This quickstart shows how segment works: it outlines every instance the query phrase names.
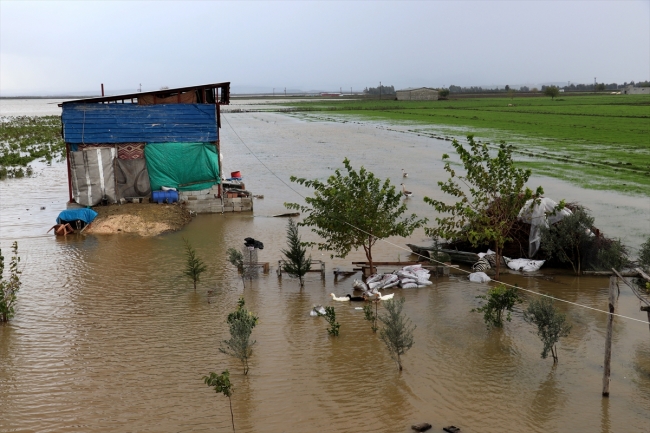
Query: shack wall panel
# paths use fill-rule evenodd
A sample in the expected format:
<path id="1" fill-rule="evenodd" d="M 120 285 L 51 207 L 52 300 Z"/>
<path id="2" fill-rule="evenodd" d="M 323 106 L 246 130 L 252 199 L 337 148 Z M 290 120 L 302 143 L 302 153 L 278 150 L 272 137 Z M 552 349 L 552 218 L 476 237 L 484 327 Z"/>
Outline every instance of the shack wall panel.
<path id="1" fill-rule="evenodd" d="M 218 140 L 218 131 L 215 104 L 166 104 L 146 106 L 140 106 L 136 104 L 79 104 L 64 104 L 62 115 L 64 141 L 68 143 L 117 143 L 140 142 L 213 142 Z"/>

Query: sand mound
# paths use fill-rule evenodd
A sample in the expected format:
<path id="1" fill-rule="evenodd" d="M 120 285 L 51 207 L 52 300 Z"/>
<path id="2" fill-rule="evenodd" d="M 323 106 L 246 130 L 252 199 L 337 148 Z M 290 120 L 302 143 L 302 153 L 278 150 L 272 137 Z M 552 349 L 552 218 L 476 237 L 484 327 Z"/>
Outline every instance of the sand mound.
<path id="1" fill-rule="evenodd" d="M 93 208 L 99 214 L 93 223 L 84 232 L 88 234 L 114 234 L 123 233 L 136 234 L 142 236 L 156 236 L 165 232 L 178 230 L 191 220 L 189 213 L 183 206 L 175 205 L 140 204 L 126 204 L 122 205 L 100 206 Z"/>

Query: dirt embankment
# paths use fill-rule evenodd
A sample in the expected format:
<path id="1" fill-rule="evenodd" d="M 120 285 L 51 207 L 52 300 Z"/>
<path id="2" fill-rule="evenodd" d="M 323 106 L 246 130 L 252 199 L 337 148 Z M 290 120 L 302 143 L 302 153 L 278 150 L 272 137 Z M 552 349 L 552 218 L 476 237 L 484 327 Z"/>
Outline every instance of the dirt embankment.
<path id="1" fill-rule="evenodd" d="M 121 205 L 99 206 L 92 208 L 99 214 L 85 232 L 89 234 L 112 234 L 123 233 L 136 234 L 142 236 L 155 236 L 165 232 L 178 230 L 191 221 L 190 212 L 183 206 L 175 204 L 169 205 L 163 204 L 144 203 L 140 204 L 128 203 Z"/>

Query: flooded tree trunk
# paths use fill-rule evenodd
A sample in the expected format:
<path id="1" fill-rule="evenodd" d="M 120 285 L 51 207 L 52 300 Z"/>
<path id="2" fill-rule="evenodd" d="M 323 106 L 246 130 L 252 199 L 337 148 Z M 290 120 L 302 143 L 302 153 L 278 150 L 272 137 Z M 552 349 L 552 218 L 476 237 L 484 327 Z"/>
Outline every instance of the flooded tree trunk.
<path id="1" fill-rule="evenodd" d="M 605 397 L 609 397 L 609 388 L 611 368 L 611 350 L 613 326 L 613 319 L 616 288 L 616 276 L 610 277 L 609 292 L 609 312 L 607 325 L 607 329 L 604 364 L 603 383 L 603 388 L 602 395 Z"/>

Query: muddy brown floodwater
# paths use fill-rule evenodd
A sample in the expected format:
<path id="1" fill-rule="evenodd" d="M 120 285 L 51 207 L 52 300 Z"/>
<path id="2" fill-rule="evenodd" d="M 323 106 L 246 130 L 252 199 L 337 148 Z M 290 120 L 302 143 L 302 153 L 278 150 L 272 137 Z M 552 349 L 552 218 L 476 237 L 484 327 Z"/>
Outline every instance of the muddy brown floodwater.
<path id="1" fill-rule="evenodd" d="M 650 331 L 647 324 L 616 317 L 614 323 L 611 398 L 601 398 L 606 315 L 564 303 L 557 304 L 574 325 L 570 335 L 559 344 L 559 366 L 540 358 L 541 344 L 533 329 L 522 320 L 522 303 L 504 329 L 487 331 L 480 314 L 470 312 L 488 286 L 470 283 L 460 276 L 436 279 L 431 287 L 395 291 L 406 298 L 405 312 L 417 326 L 414 347 L 404 356 L 404 372 L 398 373 L 383 345 L 355 306 L 330 301 L 329 293 L 350 294 L 352 278 L 334 281 L 332 267 L 351 268 L 350 261 L 363 259 L 359 252 L 342 261 L 312 250 L 313 257 L 327 261 L 326 279 L 311 273 L 302 292 L 295 280 L 262 274 L 243 288 L 235 270 L 226 262 L 225 250 L 250 236 L 265 242 L 258 259 L 276 264 L 285 245 L 285 220 L 269 216 L 285 211 L 283 203 L 301 198 L 265 169 L 250 151 L 287 183 L 289 176 L 324 177 L 340 166 L 344 157 L 400 184 L 402 167 L 409 172 L 407 187 L 415 193 L 408 207 L 420 216 L 434 216 L 421 197 L 438 194 L 435 182 L 444 177 L 439 157 L 449 150 L 449 143 L 384 130 L 372 124 L 306 122 L 275 113 L 226 114 L 222 135 L 226 172 L 242 170 L 247 188 L 266 197 L 255 202 L 255 214 L 199 215 L 181 231 L 148 238 L 131 235 L 54 237 L 44 235 L 66 199 L 65 166 L 39 167 L 37 178 L 0 181 L 0 243 L 7 258 L 11 241 L 18 239 L 24 274 L 15 320 L 0 328 L 0 432 L 228 432 L 231 428 L 227 399 L 202 384 L 202 375 L 229 369 L 234 386 L 233 407 L 238 432 L 409 432 L 411 423 L 430 422 L 436 431 L 452 423 L 466 432 L 648 432 L 650 423 Z M 585 190 L 548 178 L 534 178 L 532 184 L 542 183 L 549 196 L 584 202 L 594 212 L 598 226 L 608 234 L 639 244 L 634 238 L 648 232 L 648 199 Z M 547 270 L 535 276 L 507 274 L 504 281 L 598 309 L 606 309 L 608 278 L 577 277 Z M 227 337 L 226 317 L 242 294 L 249 308 L 260 316 L 249 376 L 242 376 L 240 364 L 218 351 L 219 342 Z M 183 238 L 190 240 L 209 268 L 196 293 L 182 276 Z M 425 243 L 423 231 L 416 232 L 409 240 L 395 239 L 377 245 L 378 260 L 406 260 L 409 254 L 399 248 L 407 242 Z M 325 320 L 308 315 L 312 304 L 334 305 L 342 329 L 338 339 L 327 336 Z M 636 319 L 647 320 L 631 292 L 623 285 L 616 312 Z M 245 148 L 229 125 L 234 128 L 249 147 Z M 303 240 L 314 238 L 303 228 Z M 292 185 L 299 194 L 307 191 Z"/>

